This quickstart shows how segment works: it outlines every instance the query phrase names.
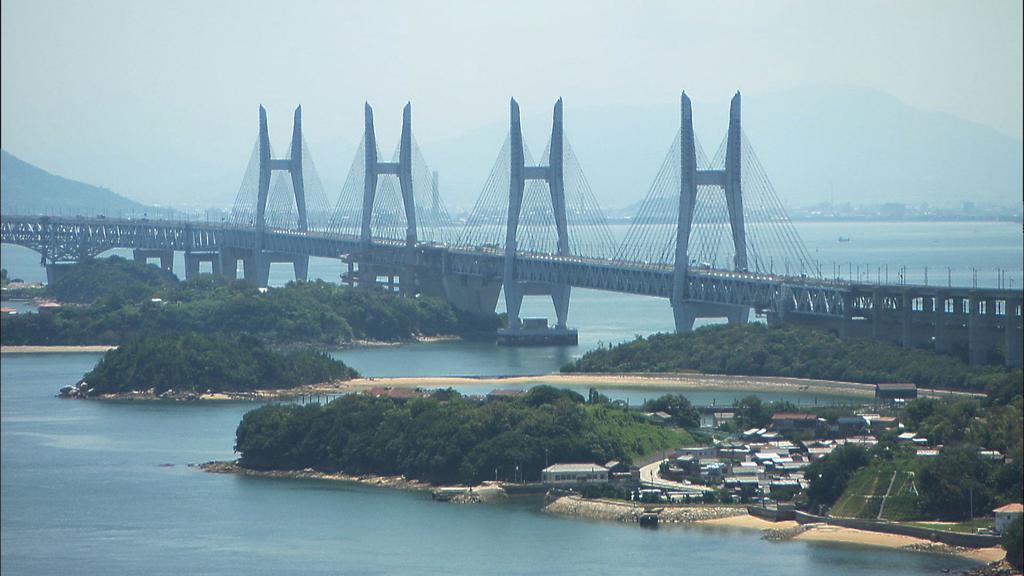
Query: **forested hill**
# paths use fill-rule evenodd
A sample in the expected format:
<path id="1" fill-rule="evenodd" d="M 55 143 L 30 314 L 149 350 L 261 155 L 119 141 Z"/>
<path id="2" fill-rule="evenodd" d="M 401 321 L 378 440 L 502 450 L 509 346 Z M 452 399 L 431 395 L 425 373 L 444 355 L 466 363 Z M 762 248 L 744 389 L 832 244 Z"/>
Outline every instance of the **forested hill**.
<path id="1" fill-rule="evenodd" d="M 177 332 L 226 335 L 249 334 L 264 343 L 276 346 L 345 344 L 354 340 L 402 341 L 421 336 L 457 335 L 462 336 L 493 335 L 500 323 L 497 315 L 476 316 L 456 309 L 441 300 L 425 297 L 407 298 L 381 291 L 346 288 L 321 281 L 291 283 L 284 287 L 261 291 L 249 283 L 203 275 L 190 282 L 181 282 L 170 273 L 119 258 L 110 257 L 85 261 L 74 266 L 62 280 L 47 288 L 49 294 L 65 302 L 87 303 L 44 314 L 3 315 L 0 319 L 0 341 L 5 345 L 65 345 L 120 344 L 145 336 Z"/>
<path id="2" fill-rule="evenodd" d="M 639 414 L 604 403 L 586 404 L 578 393 L 538 385 L 521 398 L 483 402 L 472 401 L 451 390 L 439 391 L 429 398 L 415 399 L 405 402 L 359 394 L 345 395 L 324 406 L 269 405 L 246 413 L 237 429 L 236 444 L 241 466 L 261 470 L 299 470 L 310 468 L 325 472 L 395 475 L 431 482 L 475 484 L 494 477 L 512 478 L 518 464 L 522 479 L 537 481 L 546 462 L 606 462 L 613 459 L 626 460 L 693 442 L 687 432 L 654 424 Z"/>
<path id="3" fill-rule="evenodd" d="M 997 366 L 972 367 L 956 357 L 918 349 L 905 349 L 888 343 L 859 339 L 843 340 L 830 333 L 793 326 L 768 327 L 762 324 L 752 323 L 741 325 L 721 325 L 704 327 L 689 333 L 655 335 L 615 346 L 591 351 L 578 360 L 563 367 L 564 372 L 671 372 L 693 370 L 716 374 L 813 378 L 868 383 L 891 382 L 912 382 L 921 387 L 983 391 L 990 386 L 1007 380 L 1019 388 L 1024 377 L 1021 371 L 1009 372 Z"/>
<path id="4" fill-rule="evenodd" d="M 136 340 L 106 353 L 97 366 L 84 377 L 80 388 L 85 396 L 151 391 L 157 395 L 170 391 L 178 393 L 239 392 L 273 389 L 288 389 L 303 385 L 350 379 L 358 375 L 354 370 L 322 353 L 311 351 L 280 353 L 268 350 L 253 338 L 231 339 L 225 338 L 213 339 L 191 333 L 163 335 Z"/>
<path id="5" fill-rule="evenodd" d="M 119 195 L 108 189 L 91 185 L 52 174 L 18 158 L 6 151 L 0 151 L 0 209 L 6 214 L 39 214 L 60 213 L 69 215 L 80 214 L 84 216 L 93 216 L 99 214 L 117 215 L 121 213 L 128 214 L 134 211 L 139 215 L 149 212 L 153 216 L 157 210 Z"/>

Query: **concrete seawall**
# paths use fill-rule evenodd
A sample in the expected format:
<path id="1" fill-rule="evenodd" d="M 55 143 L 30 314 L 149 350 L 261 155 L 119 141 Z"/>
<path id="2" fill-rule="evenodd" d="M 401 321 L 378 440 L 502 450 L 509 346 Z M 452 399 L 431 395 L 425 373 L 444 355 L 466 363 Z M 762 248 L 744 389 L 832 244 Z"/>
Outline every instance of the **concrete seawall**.
<path id="1" fill-rule="evenodd" d="M 893 523 L 863 519 L 824 517 L 795 511 L 795 520 L 800 524 L 820 523 L 849 528 L 909 536 L 924 539 L 949 545 L 971 548 L 986 548 L 1001 545 L 1001 538 L 997 536 L 959 533 Z"/>

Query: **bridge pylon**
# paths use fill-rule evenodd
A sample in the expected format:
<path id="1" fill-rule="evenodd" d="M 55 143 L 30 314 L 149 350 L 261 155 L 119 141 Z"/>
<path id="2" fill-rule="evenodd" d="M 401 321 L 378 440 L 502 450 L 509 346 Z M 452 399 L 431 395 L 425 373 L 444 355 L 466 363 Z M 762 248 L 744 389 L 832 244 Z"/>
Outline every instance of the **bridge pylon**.
<path id="1" fill-rule="evenodd" d="M 694 212 L 698 201 L 698 186 L 717 186 L 724 191 L 734 249 L 734 266 L 737 271 L 747 271 L 747 247 L 743 205 L 742 166 L 742 138 L 740 109 L 741 97 L 738 91 L 731 100 L 724 170 L 697 169 L 696 140 L 693 129 L 692 106 L 689 98 L 684 91 L 681 95 L 680 169 L 678 177 L 680 185 L 678 217 L 676 232 L 671 302 L 677 332 L 691 331 L 697 317 L 726 317 L 730 323 L 743 323 L 749 319 L 750 307 L 698 302 L 689 299 L 689 242 L 692 230 Z"/>
<path id="2" fill-rule="evenodd" d="M 399 276 L 399 289 L 403 294 L 410 295 L 416 291 L 415 273 L 412 264 L 415 260 L 415 248 L 418 241 L 417 219 L 413 181 L 413 147 L 411 117 L 411 103 L 407 103 L 403 109 L 402 128 L 397 162 L 379 160 L 375 134 L 373 110 L 369 103 L 364 104 L 364 181 L 360 229 L 360 238 L 364 254 L 360 261 L 360 285 L 373 286 L 379 273 L 385 273 L 389 278 L 389 285 L 393 285 L 394 276 Z M 374 211 L 379 175 L 394 175 L 398 179 L 406 225 L 404 244 L 409 248 L 410 264 L 397 270 L 384 270 L 369 263 L 372 257 Z"/>
<path id="3" fill-rule="evenodd" d="M 266 213 L 273 170 L 289 172 L 297 213 L 297 230 L 304 233 L 309 230 L 303 171 L 303 159 L 301 105 L 295 109 L 289 158 L 272 158 L 266 110 L 261 104 L 259 108 L 259 137 L 258 144 L 259 174 L 255 222 L 255 244 L 251 255 L 225 253 L 221 255 L 220 267 L 224 273 L 234 278 L 238 257 L 243 258 L 245 279 L 262 287 L 268 285 L 270 265 L 274 262 L 292 263 L 296 279 L 307 280 L 309 256 L 304 255 L 269 252 L 264 250 L 267 225 Z"/>
<path id="4" fill-rule="evenodd" d="M 554 106 L 550 145 L 547 165 L 526 166 L 519 105 L 513 97 L 510 102 L 510 179 L 503 273 L 503 283 L 509 327 L 509 337 L 515 339 L 522 328 L 520 313 L 522 301 L 525 295 L 550 295 L 556 312 L 556 332 L 563 332 L 575 339 L 575 331 L 569 331 L 566 324 L 572 287 L 563 283 L 551 284 L 520 281 L 517 275 L 516 260 L 518 246 L 517 235 L 522 210 L 526 180 L 540 180 L 546 182 L 549 190 L 553 218 L 557 235 L 556 256 L 571 256 L 569 243 L 564 182 L 564 159 L 563 104 L 560 97 Z"/>

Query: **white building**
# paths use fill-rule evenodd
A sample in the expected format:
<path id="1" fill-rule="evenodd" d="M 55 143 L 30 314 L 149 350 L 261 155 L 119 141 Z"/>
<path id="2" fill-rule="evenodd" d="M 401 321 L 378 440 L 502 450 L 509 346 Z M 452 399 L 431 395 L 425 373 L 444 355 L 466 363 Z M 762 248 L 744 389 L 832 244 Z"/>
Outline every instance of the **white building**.
<path id="1" fill-rule="evenodd" d="M 598 464 L 588 463 L 560 463 L 549 466 L 542 471 L 542 482 L 549 485 L 571 486 L 583 484 L 608 483 L 609 479 L 609 473 L 607 468 Z"/>
<path id="2" fill-rule="evenodd" d="M 995 518 L 995 529 L 999 534 L 1003 534 L 1008 525 L 1015 519 L 1021 517 L 1024 512 L 1024 506 L 1020 503 L 1010 503 L 994 510 Z"/>

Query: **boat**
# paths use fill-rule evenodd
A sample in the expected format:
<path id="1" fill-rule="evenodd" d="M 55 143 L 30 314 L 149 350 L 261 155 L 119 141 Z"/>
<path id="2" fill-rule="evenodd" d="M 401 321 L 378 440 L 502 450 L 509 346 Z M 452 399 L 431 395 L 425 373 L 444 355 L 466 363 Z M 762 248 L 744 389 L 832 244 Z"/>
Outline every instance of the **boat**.
<path id="1" fill-rule="evenodd" d="M 840 236 L 838 238 L 838 242 L 843 243 L 847 243 L 851 241 L 852 240 L 848 237 Z"/>

